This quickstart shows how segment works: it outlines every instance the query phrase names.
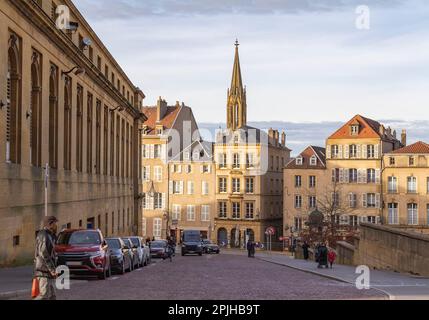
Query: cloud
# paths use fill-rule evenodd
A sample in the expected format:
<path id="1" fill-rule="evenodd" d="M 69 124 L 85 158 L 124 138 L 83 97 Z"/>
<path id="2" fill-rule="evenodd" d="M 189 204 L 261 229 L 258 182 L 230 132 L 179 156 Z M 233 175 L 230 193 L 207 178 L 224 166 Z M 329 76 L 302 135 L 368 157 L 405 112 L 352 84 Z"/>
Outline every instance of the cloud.
<path id="1" fill-rule="evenodd" d="M 316 12 L 333 11 L 362 4 L 362 0 L 249 0 L 174 0 L 82 0 L 75 0 L 76 5 L 84 11 L 90 10 L 98 13 L 96 19 L 126 18 L 150 16 L 176 16 L 234 14 L 294 14 L 302 12 Z M 385 6 L 393 6 L 405 0 L 371 0 L 370 5 L 374 7 Z"/>
<path id="2" fill-rule="evenodd" d="M 291 149 L 294 156 L 298 155 L 309 145 L 324 147 L 326 139 L 345 123 L 337 121 L 327 122 L 310 122 L 312 123 L 272 121 L 274 122 L 252 122 L 248 125 L 265 130 L 272 128 L 280 131 L 285 130 L 287 137 L 287 146 Z M 410 121 L 396 120 L 380 120 L 386 127 L 390 126 L 392 129 L 397 131 L 397 136 L 400 140 L 400 135 L 402 129 L 406 129 L 408 134 L 408 145 L 420 141 L 424 141 L 429 143 L 429 120 Z M 213 141 L 214 134 L 219 127 L 225 127 L 224 123 L 199 123 L 199 129 L 205 129 L 206 134 L 202 137 L 209 141 Z"/>

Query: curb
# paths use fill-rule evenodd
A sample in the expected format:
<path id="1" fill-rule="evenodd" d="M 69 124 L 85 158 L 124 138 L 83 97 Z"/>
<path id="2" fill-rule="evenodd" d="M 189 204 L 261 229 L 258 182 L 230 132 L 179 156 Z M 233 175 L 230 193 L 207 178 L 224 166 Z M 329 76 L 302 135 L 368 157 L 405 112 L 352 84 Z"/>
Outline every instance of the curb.
<path id="1" fill-rule="evenodd" d="M 23 290 L 20 290 L 8 292 L 0 292 L 0 300 L 9 300 L 15 298 L 22 297 L 20 296 L 26 295 L 30 296 L 31 292 L 31 290 L 27 289 Z"/>
<path id="2" fill-rule="evenodd" d="M 303 272 L 315 275 L 326 278 L 332 280 L 353 285 L 354 285 L 354 283 L 347 280 L 341 278 L 323 274 L 316 271 L 308 270 L 282 263 L 273 261 L 271 260 L 267 260 L 267 258 L 263 258 L 257 257 L 258 260 L 277 265 L 286 267 Z M 375 290 L 376 290 L 382 293 L 388 297 L 388 300 L 396 300 L 396 297 L 392 295 L 384 290 L 374 287 L 369 288 Z"/>

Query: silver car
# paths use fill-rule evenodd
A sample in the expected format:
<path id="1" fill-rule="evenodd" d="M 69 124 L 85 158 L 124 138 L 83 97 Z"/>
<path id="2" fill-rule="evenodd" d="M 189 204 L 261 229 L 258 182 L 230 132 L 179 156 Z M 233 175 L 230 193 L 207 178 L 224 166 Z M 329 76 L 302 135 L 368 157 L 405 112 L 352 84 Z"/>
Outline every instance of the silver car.
<path id="1" fill-rule="evenodd" d="M 133 246 L 137 251 L 139 266 L 146 266 L 150 264 L 151 262 L 150 250 L 149 246 L 146 245 L 142 237 L 132 236 L 134 237 L 129 237 L 130 241 L 132 242 Z"/>

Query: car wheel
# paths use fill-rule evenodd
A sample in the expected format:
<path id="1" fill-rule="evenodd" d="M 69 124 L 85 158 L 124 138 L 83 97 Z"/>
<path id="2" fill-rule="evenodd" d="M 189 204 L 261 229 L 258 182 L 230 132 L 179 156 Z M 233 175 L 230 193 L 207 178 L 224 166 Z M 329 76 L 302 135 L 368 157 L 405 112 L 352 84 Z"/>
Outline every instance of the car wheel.
<path id="1" fill-rule="evenodd" d="M 101 280 L 106 280 L 107 278 L 107 271 L 108 270 L 104 269 L 102 274 L 101 274 L 97 277 Z"/>
<path id="2" fill-rule="evenodd" d="M 201 252 L 200 251 L 199 256 L 202 256 L 204 254 Z"/>

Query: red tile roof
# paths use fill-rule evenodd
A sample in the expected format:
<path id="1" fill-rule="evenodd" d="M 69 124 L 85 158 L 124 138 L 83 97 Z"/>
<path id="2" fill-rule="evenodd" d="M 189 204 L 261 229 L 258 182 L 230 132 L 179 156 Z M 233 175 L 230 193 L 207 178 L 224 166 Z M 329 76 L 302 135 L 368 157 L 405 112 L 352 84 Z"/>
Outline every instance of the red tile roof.
<path id="1" fill-rule="evenodd" d="M 148 127 L 148 132 L 149 132 L 155 129 L 157 125 L 162 125 L 165 129 L 169 129 L 173 126 L 176 119 L 179 113 L 182 108 L 181 106 L 176 106 L 172 107 L 168 107 L 164 116 L 159 123 L 158 121 L 157 123 L 157 107 L 144 107 L 143 109 L 143 113 L 147 116 L 148 120 L 143 123 Z"/>
<path id="2" fill-rule="evenodd" d="M 380 127 L 383 125 L 374 120 L 364 117 L 360 115 L 357 115 L 354 117 L 332 135 L 328 139 L 343 139 L 376 138 L 380 138 L 391 141 L 392 140 L 396 140 L 393 135 L 389 134 L 387 130 L 385 130 L 385 134 L 383 136 L 380 132 Z M 358 135 L 352 135 L 351 133 L 350 126 L 354 124 L 360 124 L 360 129 Z"/>
<path id="3" fill-rule="evenodd" d="M 429 144 L 420 141 L 418 142 L 413 144 L 397 150 L 393 151 L 394 154 L 429 154 Z"/>
<path id="4" fill-rule="evenodd" d="M 308 146 L 300 155 L 303 159 L 303 164 L 301 165 L 297 165 L 296 162 L 296 158 L 292 159 L 286 166 L 286 169 L 326 169 L 326 149 L 321 147 L 312 146 Z M 317 158 L 317 165 L 313 166 L 310 165 L 310 160 L 312 156 L 316 156 Z"/>

